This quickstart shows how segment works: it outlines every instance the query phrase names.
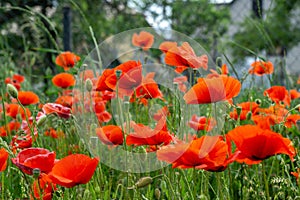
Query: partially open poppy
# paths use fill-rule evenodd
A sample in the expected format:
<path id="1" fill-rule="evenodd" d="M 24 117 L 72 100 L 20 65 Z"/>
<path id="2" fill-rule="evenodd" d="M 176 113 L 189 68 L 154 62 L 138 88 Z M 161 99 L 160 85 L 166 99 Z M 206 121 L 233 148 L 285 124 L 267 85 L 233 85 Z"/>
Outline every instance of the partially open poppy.
<path id="1" fill-rule="evenodd" d="M 157 158 L 166 162 L 171 163 L 173 168 L 191 168 L 202 169 L 210 171 L 222 171 L 226 169 L 227 165 L 234 161 L 234 155 L 229 156 L 229 148 L 226 143 L 221 136 L 203 136 L 200 138 L 194 138 L 191 142 L 187 143 L 182 142 L 174 145 L 169 145 L 164 147 L 157 151 Z"/>
<path id="2" fill-rule="evenodd" d="M 140 47 L 144 50 L 148 50 L 153 45 L 154 41 L 154 36 L 150 33 L 145 31 L 141 31 L 139 34 L 135 33 L 134 34 L 132 38 L 132 44 L 135 46 Z"/>
<path id="3" fill-rule="evenodd" d="M 99 158 L 91 158 L 88 156 L 81 154 L 73 154 L 63 158 L 57 162 L 56 163 L 49 174 L 49 176 L 51 179 L 53 183 L 69 188 L 73 187 L 79 184 L 85 184 L 90 181 L 94 173 L 99 162 Z"/>
<path id="4" fill-rule="evenodd" d="M 228 100 L 238 95 L 240 91 L 241 87 L 241 83 L 236 79 L 231 77 L 225 76 L 219 76 L 221 77 L 207 78 L 199 78 L 198 81 L 183 97 L 187 104 L 204 104 L 217 102 L 219 101 Z"/>
<path id="5" fill-rule="evenodd" d="M 295 149 L 293 146 L 291 141 L 287 138 L 285 138 L 279 134 L 272 131 L 266 129 L 262 129 L 257 126 L 253 125 L 243 125 L 245 126 L 240 126 L 232 130 L 227 133 L 227 139 L 234 142 L 236 146 L 236 151 L 239 151 L 239 154 L 236 160 L 238 162 L 244 162 L 250 165 L 259 163 L 263 160 L 275 155 L 280 154 L 284 154 L 289 155 L 290 159 L 293 160 L 296 153 Z"/>
<path id="6" fill-rule="evenodd" d="M 200 130 L 211 131 L 216 124 L 216 121 L 214 119 L 205 117 L 203 116 L 198 117 L 197 115 L 193 115 L 191 119 L 188 123 L 189 126 L 195 130 L 198 131 Z"/>
<path id="7" fill-rule="evenodd" d="M 27 106 L 25 105 L 37 104 L 39 102 L 39 98 L 34 92 L 28 91 L 19 91 L 18 94 L 18 98 L 22 105 Z"/>
<path id="8" fill-rule="evenodd" d="M 274 70 L 274 68 L 272 62 L 268 61 L 269 62 L 260 61 L 256 61 L 251 64 L 251 68 L 249 69 L 249 73 L 252 74 L 254 74 L 258 76 L 261 76 L 265 74 L 272 74 Z"/>
<path id="9" fill-rule="evenodd" d="M 144 145 L 162 145 L 160 144 L 166 145 L 170 143 L 173 139 L 173 137 L 167 129 L 166 124 L 166 118 L 162 117 L 157 123 L 156 127 L 153 130 L 149 127 L 142 124 L 136 124 L 135 122 L 131 122 L 131 126 L 134 130 L 134 132 L 127 135 L 126 140 L 126 144 L 129 145 L 133 145 L 137 146 Z"/>
<path id="10" fill-rule="evenodd" d="M 58 66 L 63 67 L 65 71 L 71 69 L 69 68 L 73 68 L 75 64 L 79 61 L 80 61 L 80 57 L 76 55 L 75 54 L 68 51 L 67 52 L 63 52 L 61 53 L 57 56 L 55 61 Z"/>
<path id="11" fill-rule="evenodd" d="M 52 113 L 56 114 L 61 117 L 64 118 L 69 118 L 71 115 L 71 109 L 67 107 L 63 106 L 59 104 L 53 103 L 45 103 L 47 104 L 43 105 L 42 109 L 44 113 L 48 115 L 48 114 L 52 114 Z"/>
<path id="12" fill-rule="evenodd" d="M 207 55 L 197 56 L 191 46 L 186 42 L 184 42 L 180 47 L 176 47 L 176 46 L 168 50 L 168 51 L 165 56 L 165 63 L 169 65 L 174 66 L 177 68 L 175 70 L 177 73 L 181 73 L 189 67 L 195 69 L 202 68 L 206 70 L 208 67 L 208 59 Z"/>
<path id="13" fill-rule="evenodd" d="M 297 121 L 300 121 L 300 115 L 298 114 L 293 114 L 288 116 L 287 115 L 286 120 L 284 124 L 286 127 L 290 128 L 294 125 L 296 125 Z"/>
<path id="14" fill-rule="evenodd" d="M 264 95 L 267 96 L 273 101 L 277 104 L 283 103 L 288 106 L 290 105 L 290 101 L 291 101 L 289 94 L 289 93 L 284 86 L 273 86 L 268 89 L 264 91 Z"/>
<path id="15" fill-rule="evenodd" d="M 41 148 L 28 148 L 19 152 L 16 158 L 12 158 L 12 162 L 25 173 L 31 175 L 32 175 L 34 167 L 35 168 L 39 168 L 41 172 L 47 173 L 50 172 L 54 164 L 56 154 L 54 153 L 56 152 L 50 152 L 49 150 Z"/>
<path id="16" fill-rule="evenodd" d="M 9 156 L 8 152 L 3 148 L 1 148 L 0 151 L 0 172 L 2 172 L 6 169 L 8 156 Z"/>
<path id="17" fill-rule="evenodd" d="M 63 106 L 71 108 L 73 104 L 73 102 L 75 99 L 75 97 L 66 95 L 62 96 L 59 96 L 55 101 L 55 103 L 60 104 Z"/>
<path id="18" fill-rule="evenodd" d="M 112 125 L 108 125 L 96 129 L 96 131 L 97 135 L 102 142 L 107 145 L 119 145 L 123 144 L 123 136 L 122 129 L 118 126 Z"/>
<path id="19" fill-rule="evenodd" d="M 32 147 L 32 136 L 30 134 L 26 134 L 24 135 L 14 135 L 12 138 L 12 140 L 10 144 L 11 148 L 14 153 L 16 153 L 17 149 L 24 149 Z"/>
<path id="20" fill-rule="evenodd" d="M 52 79 L 53 84 L 58 87 L 63 88 L 67 88 L 75 85 L 76 80 L 75 79 L 73 75 L 68 73 L 62 73 L 55 75 Z"/>

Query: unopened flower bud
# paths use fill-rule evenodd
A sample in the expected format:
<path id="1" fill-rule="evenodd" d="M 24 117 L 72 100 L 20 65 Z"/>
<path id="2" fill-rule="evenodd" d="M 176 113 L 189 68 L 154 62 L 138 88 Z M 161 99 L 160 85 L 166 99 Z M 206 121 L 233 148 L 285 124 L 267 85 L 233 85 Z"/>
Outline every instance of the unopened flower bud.
<path id="1" fill-rule="evenodd" d="M 33 176 L 36 180 L 40 175 L 41 171 L 39 168 L 34 168 L 32 172 L 33 172 Z"/>
<path id="2" fill-rule="evenodd" d="M 22 122 L 23 119 L 22 118 L 21 114 L 19 112 L 16 116 L 16 118 L 18 122 Z"/>
<path id="3" fill-rule="evenodd" d="M 241 107 L 236 107 L 237 115 L 240 116 L 242 109 Z"/>
<path id="4" fill-rule="evenodd" d="M 42 116 L 41 116 L 37 122 L 37 126 L 39 127 L 43 126 L 47 118 L 47 117 L 48 116 L 44 115 Z"/>
<path id="5" fill-rule="evenodd" d="M 116 70 L 116 73 L 115 71 L 117 78 L 118 80 L 120 78 L 122 74 L 122 70 Z"/>
<path id="6" fill-rule="evenodd" d="M 137 181 L 135 185 L 137 188 L 141 188 L 146 186 L 152 183 L 153 181 L 152 177 L 143 177 Z"/>
<path id="7" fill-rule="evenodd" d="M 161 195 L 161 192 L 159 188 L 156 188 L 154 192 L 155 196 L 156 199 L 159 200 Z"/>
<path id="8" fill-rule="evenodd" d="M 252 118 L 252 113 L 253 112 L 249 111 L 246 116 L 246 119 L 249 120 Z"/>
<path id="9" fill-rule="evenodd" d="M 15 86 L 11 84 L 7 84 L 7 91 L 10 96 L 14 98 L 18 98 L 18 91 Z"/>
<path id="10" fill-rule="evenodd" d="M 91 80 L 91 79 L 88 78 L 85 82 L 85 86 L 87 90 L 87 91 L 91 92 L 93 88 L 93 84 Z"/>

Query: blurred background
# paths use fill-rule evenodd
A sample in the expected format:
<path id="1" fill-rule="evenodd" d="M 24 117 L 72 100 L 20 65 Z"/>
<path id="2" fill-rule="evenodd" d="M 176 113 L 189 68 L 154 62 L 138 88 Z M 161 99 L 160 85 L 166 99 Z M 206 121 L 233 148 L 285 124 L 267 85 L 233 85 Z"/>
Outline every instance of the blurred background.
<path id="1" fill-rule="evenodd" d="M 283 83 L 288 73 L 293 78 L 298 78 L 300 71 L 300 0 L 200 0 L 196 1 L 154 0 L 122 0 L 118 1 L 110 0 L 22 0 L 5 0 L 0 2 L 0 63 L 1 69 L 15 70 L 19 73 L 30 74 L 33 80 L 38 80 L 41 74 L 45 77 L 58 73 L 54 63 L 55 56 L 61 51 L 72 51 L 82 56 L 87 55 L 95 46 L 94 36 L 98 44 L 110 36 L 126 30 L 141 27 L 154 27 L 158 33 L 165 29 L 173 29 L 189 36 L 201 44 L 214 60 L 218 57 L 222 57 L 224 62 L 229 62 L 233 64 L 237 71 L 247 71 L 253 61 L 259 57 L 273 61 L 277 79 Z"/>

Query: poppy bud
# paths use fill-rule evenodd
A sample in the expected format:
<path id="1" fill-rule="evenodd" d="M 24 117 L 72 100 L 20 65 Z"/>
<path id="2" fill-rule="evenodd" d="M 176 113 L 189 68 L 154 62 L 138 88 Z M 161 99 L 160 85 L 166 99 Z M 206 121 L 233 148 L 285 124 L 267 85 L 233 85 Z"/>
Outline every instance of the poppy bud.
<path id="1" fill-rule="evenodd" d="M 259 105 L 263 102 L 259 99 L 255 99 L 255 103 Z"/>
<path id="2" fill-rule="evenodd" d="M 21 114 L 19 112 L 16 116 L 16 118 L 18 122 L 22 122 L 23 119 L 22 118 Z"/>
<path id="3" fill-rule="evenodd" d="M 236 111 L 238 116 L 240 116 L 242 109 L 241 107 L 236 107 Z"/>
<path id="4" fill-rule="evenodd" d="M 118 80 L 122 74 L 122 70 L 116 70 L 116 73 L 115 71 L 117 78 Z"/>
<path id="5" fill-rule="evenodd" d="M 37 122 L 37 126 L 39 127 L 43 126 L 47 118 L 47 117 L 48 116 L 44 115 L 42 116 L 41 116 Z"/>
<path id="6" fill-rule="evenodd" d="M 221 67 L 223 63 L 222 62 L 222 58 L 221 57 L 217 57 L 216 60 L 216 65 L 217 67 Z"/>
<path id="7" fill-rule="evenodd" d="M 90 199 L 90 192 L 87 188 L 84 192 L 83 197 L 83 199 Z"/>
<path id="8" fill-rule="evenodd" d="M 156 188 L 154 192 L 155 196 L 156 199 L 159 200 L 161 195 L 161 190 L 160 192 L 159 188 Z"/>
<path id="9" fill-rule="evenodd" d="M 34 168 L 32 172 L 33 172 L 33 176 L 36 180 L 40 175 L 41 171 L 39 168 Z"/>
<path id="10" fill-rule="evenodd" d="M 252 112 L 250 111 L 249 111 L 246 116 L 246 119 L 249 120 L 250 120 L 252 116 Z"/>
<path id="11" fill-rule="evenodd" d="M 7 84 L 7 91 L 10 96 L 14 98 L 18 98 L 18 91 L 15 86 L 11 84 Z"/>
<path id="12" fill-rule="evenodd" d="M 85 84 L 87 91 L 91 92 L 93 87 L 93 85 L 92 81 L 88 78 L 85 82 Z"/>
<path id="13" fill-rule="evenodd" d="M 153 181 L 154 180 L 150 177 L 143 177 L 137 181 L 135 185 L 137 188 L 141 188 L 146 186 L 152 183 Z"/>

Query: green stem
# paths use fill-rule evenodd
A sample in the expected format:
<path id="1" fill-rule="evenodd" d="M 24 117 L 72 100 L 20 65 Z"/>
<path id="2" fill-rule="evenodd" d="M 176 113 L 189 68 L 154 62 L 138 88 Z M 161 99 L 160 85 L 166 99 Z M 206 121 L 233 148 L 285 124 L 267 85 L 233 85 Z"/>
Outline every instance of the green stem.
<path id="1" fill-rule="evenodd" d="M 1 193 L 2 199 L 6 199 L 4 198 L 5 192 L 5 186 L 4 188 L 5 182 L 4 183 L 5 179 L 5 175 L 3 171 L 1 175 L 2 175 L 2 181 L 1 179 L 2 184 L 1 182 L 1 187 L 2 195 Z"/>
<path id="2" fill-rule="evenodd" d="M 268 180 L 266 175 L 265 166 L 264 162 L 262 162 L 262 171 L 265 185 L 265 189 L 267 200 L 271 199 L 270 198 L 269 193 L 269 189 Z"/>
<path id="3" fill-rule="evenodd" d="M 190 186 L 190 185 L 187 179 L 186 175 L 183 170 L 180 170 L 180 172 L 186 185 L 188 189 L 188 193 L 190 194 L 190 199 L 193 200 L 195 199 L 191 189 Z"/>

